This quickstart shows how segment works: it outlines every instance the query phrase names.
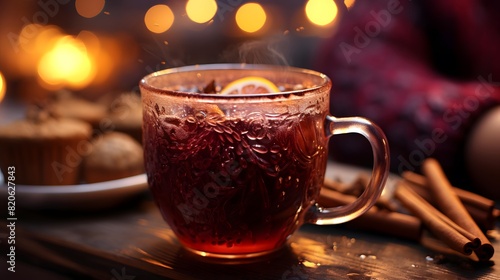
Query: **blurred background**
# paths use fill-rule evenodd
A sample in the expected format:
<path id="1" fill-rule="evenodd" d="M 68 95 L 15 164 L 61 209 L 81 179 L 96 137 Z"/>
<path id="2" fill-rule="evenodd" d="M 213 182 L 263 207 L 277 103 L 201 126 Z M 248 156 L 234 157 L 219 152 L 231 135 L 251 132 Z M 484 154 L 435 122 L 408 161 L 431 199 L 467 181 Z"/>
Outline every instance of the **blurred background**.
<path id="1" fill-rule="evenodd" d="M 335 34 L 336 24 L 353 4 L 355 0 L 266 0 L 254 1 L 232 0 L 165 0 L 161 1 L 103 0 L 29 0 L 8 1 L 2 0 L 0 6 L 0 99 L 15 100 L 22 102 L 31 102 L 42 100 L 54 92 L 64 89 L 69 90 L 91 100 L 110 92 L 138 91 L 137 84 L 142 77 L 157 70 L 186 65 L 223 62 L 236 62 L 282 64 L 311 68 L 319 40 Z"/>

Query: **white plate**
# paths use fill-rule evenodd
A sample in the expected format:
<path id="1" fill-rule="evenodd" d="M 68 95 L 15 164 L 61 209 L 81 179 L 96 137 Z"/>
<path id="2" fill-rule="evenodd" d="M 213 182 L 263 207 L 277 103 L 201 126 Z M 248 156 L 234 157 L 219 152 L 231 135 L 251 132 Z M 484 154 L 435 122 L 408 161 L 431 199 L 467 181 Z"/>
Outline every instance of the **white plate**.
<path id="1" fill-rule="evenodd" d="M 146 173 L 134 176 L 110 181 L 88 184 L 69 185 L 53 186 L 15 185 L 15 206 L 20 208 L 39 209 L 61 209 L 84 210 L 98 209 L 115 206 L 145 191 L 148 187 Z M 0 171 L 0 195 L 4 200 L 8 195 L 7 186 Z"/>

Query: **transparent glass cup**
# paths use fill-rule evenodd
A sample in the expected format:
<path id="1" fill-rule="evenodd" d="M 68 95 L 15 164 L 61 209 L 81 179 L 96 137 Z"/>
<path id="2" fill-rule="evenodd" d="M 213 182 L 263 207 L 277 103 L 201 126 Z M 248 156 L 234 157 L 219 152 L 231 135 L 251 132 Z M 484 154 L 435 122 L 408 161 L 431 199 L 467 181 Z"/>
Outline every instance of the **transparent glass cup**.
<path id="1" fill-rule="evenodd" d="M 352 220 L 367 211 L 380 196 L 388 174 L 389 162 L 388 144 L 384 133 L 369 120 L 358 117 L 336 118 L 329 114 L 330 79 L 323 74 L 309 70 L 289 67 L 239 64 L 208 64 L 163 70 L 144 77 L 140 83 L 143 108 L 143 140 L 146 171 L 151 192 L 163 217 L 185 248 L 199 255 L 218 258 L 243 259 L 264 255 L 282 248 L 287 239 L 304 223 L 321 224 L 336 224 Z M 369 186 L 353 204 L 332 208 L 324 208 L 316 204 L 324 178 L 328 155 L 328 142 L 331 135 L 357 132 L 368 139 L 373 149 L 373 170 Z M 224 95 L 190 92 L 214 82 L 219 88 L 241 77 L 258 76 L 269 79 L 285 91 L 277 93 Z"/>

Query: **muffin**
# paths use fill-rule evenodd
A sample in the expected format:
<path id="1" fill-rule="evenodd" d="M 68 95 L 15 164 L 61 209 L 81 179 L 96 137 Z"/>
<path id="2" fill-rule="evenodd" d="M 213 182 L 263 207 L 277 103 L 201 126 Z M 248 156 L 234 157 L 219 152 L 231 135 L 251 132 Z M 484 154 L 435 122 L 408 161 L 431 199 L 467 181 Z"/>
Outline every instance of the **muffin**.
<path id="1" fill-rule="evenodd" d="M 134 139 L 130 136 L 126 134 L 118 132 L 109 132 L 105 134 L 97 137 L 93 144 L 91 152 L 84 158 L 83 165 L 83 178 L 88 183 L 92 183 L 113 180 L 140 174 L 144 172 L 143 150 L 141 145 Z"/>
<path id="2" fill-rule="evenodd" d="M 15 168 L 15 183 L 22 185 L 68 185 L 77 184 L 79 180 L 79 170 L 82 159 L 89 147 L 92 130 L 90 124 L 77 120 L 54 117 L 45 112 L 39 112 L 24 119 L 15 121 L 4 126 L 0 127 L 0 167 L 6 179 L 8 175 L 7 171 L 11 166 Z"/>
<path id="3" fill-rule="evenodd" d="M 121 132 L 127 134 L 131 136 L 140 143 L 142 143 L 142 106 L 140 97 L 136 94 L 132 93 L 124 93 L 120 95 L 110 104 L 108 112 L 108 117 L 115 131 Z"/>
<path id="4" fill-rule="evenodd" d="M 76 97 L 69 93 L 63 92 L 58 94 L 52 98 L 50 106 L 51 112 L 55 115 L 60 116 L 66 118 L 70 118 L 79 120 L 84 121 L 92 125 L 93 128 L 95 129 L 99 128 L 100 123 L 102 119 L 106 117 L 107 112 L 107 108 L 102 104 L 94 102 L 88 101 L 84 99 Z"/>

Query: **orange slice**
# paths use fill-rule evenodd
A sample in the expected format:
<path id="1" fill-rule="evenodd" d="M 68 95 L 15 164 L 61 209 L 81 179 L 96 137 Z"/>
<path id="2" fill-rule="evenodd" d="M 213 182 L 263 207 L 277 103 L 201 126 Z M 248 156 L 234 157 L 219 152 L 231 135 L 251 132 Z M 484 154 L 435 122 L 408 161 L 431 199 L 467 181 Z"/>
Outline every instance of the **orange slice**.
<path id="1" fill-rule="evenodd" d="M 254 76 L 249 76 L 247 77 L 241 78 L 231 82 L 221 90 L 220 94 L 224 95 L 233 94 L 250 94 L 269 93 L 278 92 L 280 91 L 274 83 L 267 79 L 262 77 Z"/>

